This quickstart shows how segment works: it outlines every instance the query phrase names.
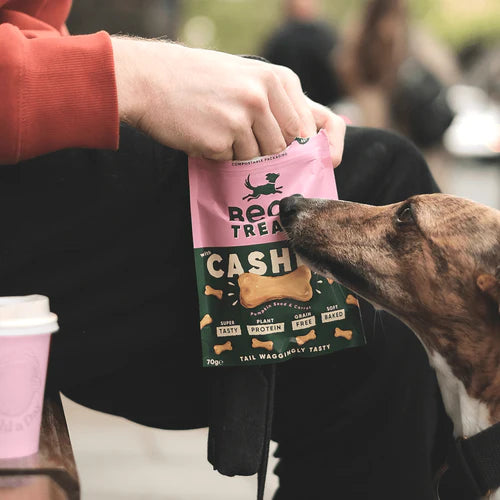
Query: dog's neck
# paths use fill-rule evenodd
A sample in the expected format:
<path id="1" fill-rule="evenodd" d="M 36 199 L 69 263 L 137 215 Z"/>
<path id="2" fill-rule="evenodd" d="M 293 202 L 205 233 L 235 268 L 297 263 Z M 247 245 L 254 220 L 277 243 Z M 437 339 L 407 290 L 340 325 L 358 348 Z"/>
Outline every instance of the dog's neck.
<path id="1" fill-rule="evenodd" d="M 500 421 L 500 321 L 482 317 L 475 317 L 459 324 L 454 323 L 450 330 L 445 326 L 432 326 L 423 331 L 423 324 L 413 328 L 425 347 L 431 364 L 435 370 L 446 410 L 454 425 L 455 436 L 469 437 Z"/>
<path id="2" fill-rule="evenodd" d="M 487 404 L 476 397 L 470 394 L 465 385 L 454 373 L 453 369 L 444 357 L 438 352 L 429 353 L 429 358 L 431 365 L 435 370 L 442 397 L 447 412 L 453 423 L 455 437 L 469 437 L 478 433 L 492 425 L 492 420 L 490 410 Z"/>
<path id="3" fill-rule="evenodd" d="M 408 307 L 399 310 L 399 317 L 414 331 L 426 350 L 431 365 L 435 370 L 444 405 L 453 425 L 455 437 L 469 438 L 500 422 L 500 303 L 499 272 L 497 269 L 496 276 L 483 274 L 474 278 L 478 286 L 459 293 L 449 293 L 442 301 L 428 300 L 425 295 L 420 297 L 416 307 Z M 488 495 L 488 500 L 500 500 L 500 488 Z"/>
<path id="4" fill-rule="evenodd" d="M 479 317 L 472 336 L 466 325 L 456 326 L 454 330 L 436 329 L 429 335 L 429 331 L 415 331 L 425 348 L 431 365 L 435 370 L 445 409 L 453 424 L 455 437 L 471 437 L 500 421 L 500 321 L 494 324 Z M 500 500 L 500 488 L 490 494 L 483 500 Z M 429 342 L 429 338 L 441 338 L 442 342 Z"/>

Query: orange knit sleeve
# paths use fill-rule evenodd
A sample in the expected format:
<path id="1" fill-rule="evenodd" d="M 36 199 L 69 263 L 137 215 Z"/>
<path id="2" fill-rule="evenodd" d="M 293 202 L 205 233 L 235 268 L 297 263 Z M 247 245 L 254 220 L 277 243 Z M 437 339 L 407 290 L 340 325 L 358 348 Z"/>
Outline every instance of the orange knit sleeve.
<path id="1" fill-rule="evenodd" d="M 46 36 L 38 37 L 32 33 L 23 31 L 10 23 L 4 22 L 0 27 L 0 153 L 0 164 L 10 164 L 61 149 L 75 147 L 103 149 L 117 149 L 119 136 L 119 119 L 113 55 L 110 38 L 106 32 L 77 36 Z"/>

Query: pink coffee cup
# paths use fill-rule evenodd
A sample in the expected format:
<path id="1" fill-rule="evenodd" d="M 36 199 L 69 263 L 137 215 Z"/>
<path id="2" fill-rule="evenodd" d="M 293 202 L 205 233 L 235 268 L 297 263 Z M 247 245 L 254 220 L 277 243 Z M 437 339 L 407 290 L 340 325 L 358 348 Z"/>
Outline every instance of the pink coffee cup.
<path id="1" fill-rule="evenodd" d="M 0 297 L 0 458 L 12 458 L 30 455 L 38 452 L 42 411 L 51 334 L 58 330 L 57 316 L 50 312 L 49 299 L 41 295 L 30 295 L 13 297 Z"/>

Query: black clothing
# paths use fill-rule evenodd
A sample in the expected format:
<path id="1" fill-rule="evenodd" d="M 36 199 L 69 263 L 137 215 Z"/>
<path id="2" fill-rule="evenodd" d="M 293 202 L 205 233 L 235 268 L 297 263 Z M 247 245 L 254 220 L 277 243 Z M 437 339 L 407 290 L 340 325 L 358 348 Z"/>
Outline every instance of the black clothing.
<path id="1" fill-rule="evenodd" d="M 202 368 L 198 311 L 189 209 L 186 155 L 162 146 L 134 130 L 122 126 L 119 152 L 69 149 L 0 169 L 0 208 L 4 214 L 0 256 L 0 295 L 43 294 L 50 298 L 52 308 L 59 316 L 61 331 L 53 336 L 47 390 L 58 389 L 78 403 L 150 426 L 171 429 L 183 429 L 209 426 L 212 437 L 209 452 L 211 460 L 226 460 L 231 453 L 253 474 L 264 449 L 272 417 L 271 437 L 278 442 L 280 487 L 276 500 L 342 499 L 431 500 L 431 475 L 443 459 L 448 429 L 435 378 L 424 352 L 414 335 L 402 323 L 385 313 L 377 314 L 377 328 L 373 308 L 363 301 L 362 312 L 369 345 L 315 358 L 291 360 L 274 366 L 276 379 L 255 366 L 230 369 Z M 340 198 L 374 204 L 392 203 L 417 193 L 436 192 L 438 188 L 418 151 L 405 139 L 383 131 L 348 127 L 343 162 L 335 171 Z M 234 442 L 248 443 L 239 451 L 220 440 L 219 426 L 234 411 L 243 415 L 240 424 L 231 421 Z M 229 398 L 224 409 L 214 405 L 214 387 L 223 385 Z M 263 397 L 255 380 L 267 380 L 269 393 Z"/>

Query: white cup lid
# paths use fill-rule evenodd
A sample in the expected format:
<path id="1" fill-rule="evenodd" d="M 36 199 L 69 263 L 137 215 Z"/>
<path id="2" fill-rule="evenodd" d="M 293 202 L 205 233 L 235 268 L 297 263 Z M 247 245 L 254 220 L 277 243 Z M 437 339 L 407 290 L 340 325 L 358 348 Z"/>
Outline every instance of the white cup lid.
<path id="1" fill-rule="evenodd" d="M 57 321 L 57 315 L 50 311 L 49 301 L 48 297 L 41 295 L 28 295 L 22 296 L 0 297 L 0 336 L 36 335 L 54 333 L 59 329 Z"/>

